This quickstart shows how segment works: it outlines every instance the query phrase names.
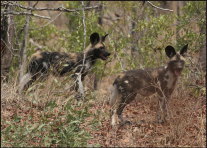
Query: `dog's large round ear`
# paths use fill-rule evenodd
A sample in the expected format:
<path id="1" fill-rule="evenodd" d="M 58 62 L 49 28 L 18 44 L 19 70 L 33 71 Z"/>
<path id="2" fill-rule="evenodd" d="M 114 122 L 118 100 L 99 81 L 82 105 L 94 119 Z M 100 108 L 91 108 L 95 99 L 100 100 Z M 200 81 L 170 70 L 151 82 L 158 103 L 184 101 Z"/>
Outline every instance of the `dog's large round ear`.
<path id="1" fill-rule="evenodd" d="M 109 35 L 107 34 L 101 37 L 101 41 L 104 42 L 106 37 Z"/>
<path id="2" fill-rule="evenodd" d="M 183 55 L 187 52 L 188 46 L 188 44 L 186 44 L 180 51 L 180 55 L 185 56 Z"/>
<path id="3" fill-rule="evenodd" d="M 100 39 L 99 34 L 95 32 L 96 33 L 91 34 L 90 39 L 91 44 L 94 45 L 100 41 Z"/>
<path id="4" fill-rule="evenodd" d="M 169 47 L 168 45 L 165 49 L 166 55 L 170 58 L 172 58 L 175 54 L 176 56 L 176 51 L 175 51 L 174 47 L 173 47 L 169 45 Z"/>

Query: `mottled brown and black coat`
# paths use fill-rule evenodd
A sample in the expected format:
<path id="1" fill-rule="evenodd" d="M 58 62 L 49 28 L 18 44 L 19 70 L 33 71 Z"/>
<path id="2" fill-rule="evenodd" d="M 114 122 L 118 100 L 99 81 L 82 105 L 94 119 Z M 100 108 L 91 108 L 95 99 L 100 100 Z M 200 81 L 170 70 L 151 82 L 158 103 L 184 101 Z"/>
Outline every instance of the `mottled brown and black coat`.
<path id="1" fill-rule="evenodd" d="M 167 55 L 170 59 L 166 67 L 151 68 L 134 70 L 130 70 L 122 73 L 116 78 L 111 89 L 110 102 L 111 107 L 112 125 L 116 125 L 119 121 L 124 122 L 121 115 L 124 108 L 128 104 L 135 99 L 135 97 L 139 98 L 140 97 L 146 97 L 156 93 L 159 95 L 159 101 L 161 114 L 158 113 L 158 121 L 163 123 L 165 121 L 166 115 L 167 110 L 166 105 L 168 99 L 172 93 L 175 87 L 177 79 L 184 67 L 184 54 L 187 50 L 187 45 L 181 49 L 177 54 L 172 46 L 167 46 L 165 49 Z"/>
<path id="2" fill-rule="evenodd" d="M 41 51 L 39 50 L 35 53 L 32 56 L 28 66 L 27 72 L 20 81 L 19 88 L 19 92 L 23 92 L 22 91 L 27 89 L 32 83 L 38 79 L 42 80 L 46 78 L 49 74 L 53 74 L 55 76 L 62 76 L 66 75 L 70 72 L 73 71 L 73 72 L 72 76 L 75 80 L 77 77 L 76 73 L 81 73 L 81 80 L 83 81 L 88 72 L 95 63 L 97 59 L 99 59 L 106 60 L 110 54 L 106 49 L 104 42 L 107 35 L 100 37 L 98 33 L 93 33 L 90 37 L 90 45 L 83 51 L 85 52 L 77 53 L 73 53 L 55 52 Z M 78 89 L 78 82 L 75 88 L 77 92 Z"/>

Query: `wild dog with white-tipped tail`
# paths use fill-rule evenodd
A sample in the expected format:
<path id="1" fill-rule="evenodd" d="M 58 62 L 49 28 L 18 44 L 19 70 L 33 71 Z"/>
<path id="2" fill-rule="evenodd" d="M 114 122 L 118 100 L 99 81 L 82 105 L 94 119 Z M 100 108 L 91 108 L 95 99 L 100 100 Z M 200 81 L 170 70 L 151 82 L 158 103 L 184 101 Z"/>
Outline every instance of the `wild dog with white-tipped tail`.
<path id="1" fill-rule="evenodd" d="M 122 117 L 122 113 L 125 106 L 135 99 L 135 97 L 139 98 L 140 97 L 146 97 L 156 93 L 158 94 L 159 102 L 157 115 L 159 123 L 165 123 L 167 114 L 167 109 L 166 105 L 174 89 L 179 76 L 180 76 L 185 64 L 184 56 L 187 51 L 188 45 L 186 45 L 178 52 L 175 51 L 174 47 L 168 45 L 165 49 L 166 54 L 170 59 L 165 67 L 152 68 L 133 70 L 131 70 L 121 73 L 115 80 L 112 87 L 110 96 L 111 116 L 111 123 L 113 127 L 119 123 L 125 123 Z"/>

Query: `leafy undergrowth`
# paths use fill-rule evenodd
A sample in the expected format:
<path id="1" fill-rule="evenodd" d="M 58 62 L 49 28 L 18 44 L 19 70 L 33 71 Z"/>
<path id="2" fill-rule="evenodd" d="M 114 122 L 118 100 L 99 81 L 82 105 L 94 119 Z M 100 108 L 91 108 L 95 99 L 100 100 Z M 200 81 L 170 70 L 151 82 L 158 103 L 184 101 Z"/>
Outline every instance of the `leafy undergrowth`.
<path id="1" fill-rule="evenodd" d="M 83 103 L 79 103 L 72 97 L 68 97 L 56 95 L 50 92 L 49 96 L 47 91 L 51 88 L 45 88 L 41 93 L 37 91 L 29 93 L 24 96 L 20 96 L 15 93 L 15 89 L 10 86 L 3 86 L 2 95 L 2 112 L 1 129 L 2 135 L 1 142 L 2 146 L 15 146 L 19 147 L 38 146 L 55 146 L 62 147 L 69 146 L 74 147 L 87 145 L 87 140 L 92 137 L 85 130 L 80 128 L 80 124 L 84 121 L 86 117 L 91 116 L 88 111 L 89 106 L 90 108 L 90 103 L 85 104 Z M 36 96 L 41 96 L 44 98 L 38 97 Z"/>
<path id="2" fill-rule="evenodd" d="M 206 139 L 206 115 L 205 94 L 200 93 L 196 96 L 194 90 L 189 88 L 183 92 L 184 88 L 179 85 L 169 103 L 169 116 L 166 124 L 162 125 L 154 122 L 156 118 L 156 108 L 157 104 L 155 95 L 149 98 L 143 98 L 139 100 L 135 100 L 125 108 L 123 114 L 124 118 L 130 120 L 133 124 L 114 128 L 110 126 L 109 112 L 110 108 L 107 104 L 108 98 L 107 92 L 108 84 L 111 80 L 111 78 L 102 79 L 101 85 L 102 84 L 98 91 L 87 91 L 87 96 L 85 102 L 79 102 L 75 100 L 71 92 L 62 90 L 64 80 L 61 81 L 61 85 L 57 85 L 55 79 L 51 79 L 43 85 L 47 86 L 22 96 L 17 95 L 15 91 L 15 85 L 3 84 L 1 90 L 2 94 L 1 95 L 2 100 L 1 129 L 2 134 L 1 141 L 2 146 L 18 146 L 18 147 L 22 146 L 26 147 L 31 146 L 50 146 L 59 147 L 68 146 L 72 147 L 79 146 L 99 146 L 110 147 L 115 146 L 122 147 L 131 146 L 136 147 L 157 146 L 159 147 L 164 146 L 185 147 L 183 146 L 193 147 L 191 146 L 205 147 Z"/>
<path id="3" fill-rule="evenodd" d="M 55 103 L 51 103 L 50 107 L 49 106 L 42 110 L 35 107 L 31 108 L 22 108 L 15 106 L 9 106 L 3 111 L 2 116 L 2 125 L 1 129 L 2 133 L 2 146 L 25 146 L 23 147 L 31 146 L 84 146 L 88 143 L 86 142 L 91 136 L 86 132 L 83 129 L 79 128 L 79 124 L 83 121 L 85 117 L 89 115 L 87 112 L 87 107 L 82 107 L 79 111 L 69 103 L 63 108 L 56 107 L 49 108 Z"/>

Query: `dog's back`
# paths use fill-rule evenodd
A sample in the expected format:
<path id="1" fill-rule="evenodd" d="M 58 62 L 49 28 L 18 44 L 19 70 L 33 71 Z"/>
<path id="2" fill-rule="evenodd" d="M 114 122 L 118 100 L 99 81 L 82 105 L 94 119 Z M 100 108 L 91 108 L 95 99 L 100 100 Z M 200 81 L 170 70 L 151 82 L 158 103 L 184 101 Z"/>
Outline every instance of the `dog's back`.
<path id="1" fill-rule="evenodd" d="M 117 78 L 114 82 L 114 86 L 119 86 L 118 89 L 121 93 L 138 93 L 143 96 L 145 97 L 151 95 L 156 92 L 156 88 L 158 81 L 160 78 L 162 74 L 164 67 L 159 67 L 161 68 L 152 69 L 148 69 L 142 70 L 144 69 L 131 70 L 121 74 Z"/>
<path id="2" fill-rule="evenodd" d="M 67 54 L 63 52 L 51 52 L 43 51 L 45 52 L 37 51 L 34 55 L 33 53 L 31 60 L 29 64 L 28 71 L 29 73 L 34 74 L 38 73 L 39 72 L 44 73 L 49 71 L 49 70 L 55 75 L 61 74 L 61 70 L 65 67 L 70 68 L 68 67 L 72 67 L 75 64 L 77 59 L 76 60 L 77 55 L 75 54 Z"/>
<path id="3" fill-rule="evenodd" d="M 33 54 L 27 68 L 27 73 L 24 75 L 20 81 L 19 86 L 19 92 L 21 92 L 26 89 L 27 89 L 30 84 L 38 78 L 39 79 L 43 79 L 45 78 L 51 73 L 56 76 L 60 76 L 61 75 L 67 71 L 69 71 L 72 69 L 76 62 L 75 56 L 72 54 L 68 54 L 61 52 L 55 52 L 41 51 L 39 50 Z"/>

